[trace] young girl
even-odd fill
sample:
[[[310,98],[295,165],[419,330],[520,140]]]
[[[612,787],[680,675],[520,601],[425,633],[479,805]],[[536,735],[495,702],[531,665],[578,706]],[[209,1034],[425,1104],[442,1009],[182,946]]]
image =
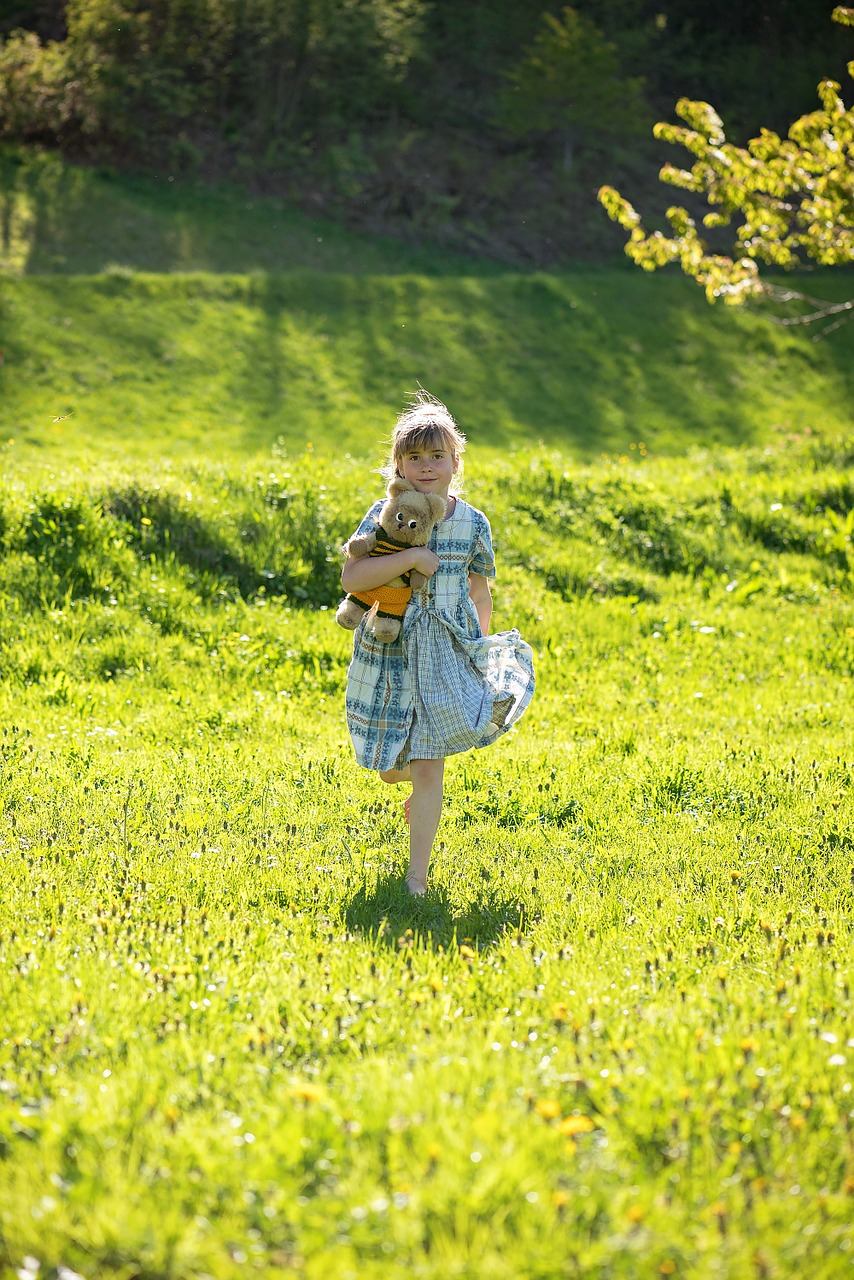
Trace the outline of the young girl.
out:
[[[410,893],[419,897],[426,892],[428,866],[441,814],[445,757],[493,742],[521,716],[535,691],[531,649],[515,630],[488,635],[492,608],[490,581],[495,575],[490,527],[485,515],[458,497],[465,439],[445,405],[421,390],[398,419],[392,435],[390,457],[382,473],[403,476],[420,491],[440,494],[446,504],[444,517],[435,525],[428,547],[414,547],[377,558],[347,558],[341,583],[348,592],[369,590],[417,568],[428,580],[409,603],[399,639],[391,644],[376,642],[362,621],[355,633],[353,656],[347,677],[346,708],[348,725],[359,765],[377,770],[384,783],[411,782],[412,792],[404,807],[410,831],[410,859],[406,883]],[[356,533],[375,529],[382,499],[369,509]]]

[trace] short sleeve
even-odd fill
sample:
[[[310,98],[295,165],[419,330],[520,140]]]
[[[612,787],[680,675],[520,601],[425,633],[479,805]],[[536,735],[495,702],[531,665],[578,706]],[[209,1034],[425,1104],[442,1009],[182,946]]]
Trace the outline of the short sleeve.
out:
[[[375,530],[378,526],[378,516],[384,504],[384,500],[377,500],[370,508],[363,518],[351,537],[356,537]],[[342,549],[346,555],[346,542]]]
[[[473,547],[467,571],[489,578],[495,578],[496,572],[490,525],[486,517],[479,512],[475,527]]]

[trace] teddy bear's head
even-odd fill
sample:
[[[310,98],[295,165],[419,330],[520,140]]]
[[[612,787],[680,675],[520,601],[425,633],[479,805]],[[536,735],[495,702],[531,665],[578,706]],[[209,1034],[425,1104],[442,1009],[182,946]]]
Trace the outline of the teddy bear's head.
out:
[[[390,482],[387,491],[387,499],[380,513],[379,522],[386,533],[396,540],[411,546],[425,546],[434,525],[445,513],[446,501],[440,495],[418,492],[407,480],[396,476]]]

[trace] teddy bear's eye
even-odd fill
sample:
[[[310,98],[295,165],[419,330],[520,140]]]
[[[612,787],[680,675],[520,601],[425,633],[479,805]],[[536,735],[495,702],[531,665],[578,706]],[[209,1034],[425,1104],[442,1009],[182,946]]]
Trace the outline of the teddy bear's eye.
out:
[[[404,520],[404,516],[401,512],[397,512],[395,517],[398,523],[402,524]]]
[[[417,522],[414,518],[408,522],[409,524],[409,528],[413,530],[417,529]]]

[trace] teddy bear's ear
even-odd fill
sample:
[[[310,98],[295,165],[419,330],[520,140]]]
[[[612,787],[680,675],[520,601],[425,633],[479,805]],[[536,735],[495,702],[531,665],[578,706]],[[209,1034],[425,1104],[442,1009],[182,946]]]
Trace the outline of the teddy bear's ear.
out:
[[[446,508],[446,500],[436,494],[427,495],[431,517],[434,522],[439,520],[444,516]]]
[[[398,476],[394,476],[390,481],[387,488],[387,494],[389,498],[393,498],[401,493],[414,491],[414,487],[409,481],[402,477]]]

